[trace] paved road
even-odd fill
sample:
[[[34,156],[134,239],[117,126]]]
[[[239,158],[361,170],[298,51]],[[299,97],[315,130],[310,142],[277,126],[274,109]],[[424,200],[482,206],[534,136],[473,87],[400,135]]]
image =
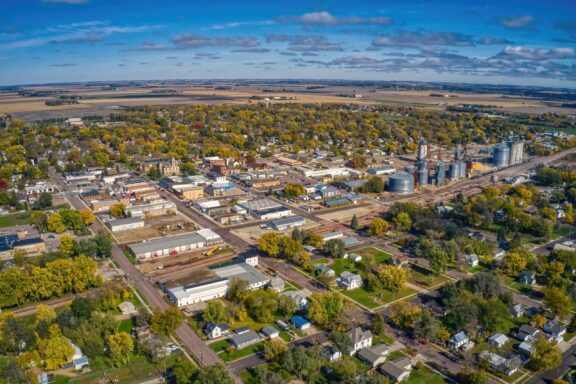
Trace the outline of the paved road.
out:
[[[167,309],[169,305],[155,288],[129,260],[118,246],[114,245],[112,249],[112,257],[126,275],[128,282],[134,285],[150,306],[154,308]],[[175,331],[175,335],[192,355],[201,366],[210,366],[221,362],[216,353],[205,344],[188,325],[185,323]],[[77,209],[86,209],[85,205],[75,193],[69,192],[68,187],[62,177],[53,170],[51,170],[51,178],[58,186],[72,206]],[[106,230],[99,220],[97,220],[92,224],[91,229],[95,233]]]

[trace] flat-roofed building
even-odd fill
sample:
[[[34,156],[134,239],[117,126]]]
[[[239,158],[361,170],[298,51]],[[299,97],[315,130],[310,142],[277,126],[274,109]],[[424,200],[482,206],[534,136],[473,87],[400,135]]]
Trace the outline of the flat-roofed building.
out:
[[[128,248],[133,255],[138,259],[146,259],[152,257],[158,257],[178,254],[207,246],[205,238],[195,233],[186,233],[178,235],[155,239],[143,242],[129,244]]]
[[[369,174],[377,176],[382,175],[390,175],[396,172],[396,168],[389,166],[380,166],[382,167],[377,167],[369,168],[367,171]]]
[[[229,279],[236,278],[244,280],[248,283],[250,289],[253,290],[264,287],[269,283],[270,279],[257,270],[255,267],[246,263],[238,263],[212,269],[213,272],[220,277]]]
[[[282,231],[302,226],[306,223],[303,217],[297,216],[288,217],[271,221],[270,224],[271,227],[278,231]]]
[[[179,286],[174,288],[165,289],[165,291],[172,302],[179,307],[201,302],[207,301],[225,296],[229,287],[229,280],[225,278],[220,278],[216,280],[183,286]]]
[[[126,214],[133,217],[138,216],[142,217],[155,216],[160,216],[165,214],[169,211],[176,212],[176,205],[171,201],[162,200],[163,201],[146,204],[137,205],[129,207],[125,209]]]
[[[20,250],[27,254],[33,254],[45,251],[45,244],[43,240],[39,237],[24,239],[20,238],[17,234],[10,234],[8,235],[0,236],[0,257],[6,259],[12,258],[15,250]]]
[[[119,219],[108,221],[106,224],[113,233],[132,229],[142,228],[146,225],[143,219],[139,217],[129,217],[127,218]]]
[[[201,198],[204,197],[204,188],[200,186],[189,186],[185,187],[175,187],[174,190],[178,197],[184,200],[196,200]]]

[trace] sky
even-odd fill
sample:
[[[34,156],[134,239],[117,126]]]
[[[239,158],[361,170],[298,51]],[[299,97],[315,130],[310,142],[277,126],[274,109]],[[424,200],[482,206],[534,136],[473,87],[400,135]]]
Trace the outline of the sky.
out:
[[[487,83],[529,86],[576,87],[576,0],[443,0],[346,0],[266,0],[0,0],[0,85],[88,81],[176,79],[331,79]]]

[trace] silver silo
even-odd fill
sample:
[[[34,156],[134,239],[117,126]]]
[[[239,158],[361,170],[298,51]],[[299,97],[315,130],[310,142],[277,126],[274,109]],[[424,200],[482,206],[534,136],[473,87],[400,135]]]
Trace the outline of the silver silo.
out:
[[[461,178],[461,172],[462,162],[458,161],[455,161],[449,165],[448,177],[453,180],[455,180]]]
[[[445,164],[443,160],[439,160],[437,163],[436,168],[436,183],[438,186],[442,186],[444,184],[445,180]]]
[[[499,167],[508,166],[510,163],[510,147],[505,143],[500,143],[495,146],[493,152],[493,162],[495,166]]]
[[[390,176],[389,181],[389,191],[393,193],[397,193],[401,194],[410,193],[414,192],[414,179],[412,174],[404,171],[400,171]]]

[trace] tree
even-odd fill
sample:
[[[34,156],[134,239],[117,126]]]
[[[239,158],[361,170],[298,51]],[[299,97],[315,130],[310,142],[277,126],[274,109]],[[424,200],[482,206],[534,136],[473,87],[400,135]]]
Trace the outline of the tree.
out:
[[[287,371],[295,375],[300,379],[306,377],[312,373],[314,360],[313,361],[311,350],[303,346],[291,346],[282,356],[280,362],[280,366]]]
[[[276,338],[274,339],[268,340],[264,342],[264,355],[267,360],[272,361],[278,361],[279,357],[289,348],[286,342],[280,338]]]
[[[428,310],[425,309],[421,311],[419,318],[416,321],[414,327],[414,336],[416,339],[428,341],[436,336],[437,328],[437,322]]]
[[[370,324],[370,328],[373,334],[377,335],[375,336],[380,336],[384,335],[384,333],[386,326],[385,321],[382,315],[377,313],[372,320]]]
[[[503,259],[506,266],[506,273],[511,276],[514,277],[518,276],[526,267],[528,262],[527,258],[524,255],[517,251],[512,251],[506,253]]]
[[[351,220],[351,222],[350,227],[355,230],[359,229],[359,224],[358,219],[356,215],[357,214],[354,214]]]
[[[509,324],[510,313],[507,305],[498,299],[491,299],[493,300],[488,300],[480,305],[480,321],[487,332],[505,332],[507,324]]]
[[[448,264],[449,260],[447,252],[443,249],[439,248],[431,248],[429,258],[430,266],[435,275],[438,276],[444,272],[445,272]]]
[[[307,307],[307,313],[309,318],[320,326],[332,328],[336,326],[343,309],[343,299],[337,292],[313,292],[309,299],[309,303]]]
[[[412,221],[409,214],[405,212],[400,212],[392,220],[394,225],[397,230],[404,231],[409,231],[412,227]]]
[[[234,382],[229,376],[225,366],[223,364],[211,365],[213,366],[206,367],[198,371],[196,379],[194,384],[233,384]]]
[[[354,379],[358,373],[358,369],[356,364],[351,360],[343,359],[332,363],[332,370],[331,375],[336,383],[357,383]]]
[[[62,335],[59,327],[55,323],[49,327],[49,337],[46,339],[38,341],[38,351],[42,359],[47,370],[54,370],[62,367],[71,360],[74,355],[75,351],[67,338]]]
[[[562,361],[562,352],[557,346],[555,340],[548,342],[544,335],[539,335],[533,345],[533,350],[529,362],[529,366],[533,369],[537,371],[549,370],[558,367]]]
[[[72,256],[75,246],[75,242],[73,237],[69,235],[61,235],[60,238],[59,250],[63,255],[68,256]]]
[[[82,217],[84,224],[87,226],[91,225],[95,220],[95,216],[92,211],[88,209],[85,209],[80,211],[80,214]]]
[[[230,281],[228,292],[226,294],[226,298],[231,301],[238,303],[240,303],[244,301],[250,291],[248,281],[234,277]]]
[[[66,226],[65,226],[59,213],[52,213],[47,219],[47,227],[48,231],[60,234],[66,231]]]
[[[294,261],[302,265],[304,250],[302,243],[299,242],[291,237],[285,236],[281,237],[280,246],[282,255],[286,258]]]
[[[415,322],[419,319],[421,312],[421,308],[413,305],[406,301],[396,302],[397,303],[392,304],[390,318],[395,325],[402,328],[407,329],[413,328]]]
[[[206,307],[203,312],[203,319],[206,323],[210,323],[210,322],[218,324],[226,321],[228,317],[224,306],[222,302],[217,300],[213,300],[208,302]]]
[[[340,239],[332,239],[327,241],[324,245],[324,249],[331,257],[336,258],[341,258],[344,256],[345,250],[345,246],[344,242]]]
[[[386,220],[382,219],[384,218],[374,217],[368,231],[371,235],[376,236],[380,236],[387,232],[389,228],[389,224]]]
[[[344,355],[349,354],[352,348],[352,341],[346,332],[336,331],[332,334],[332,341],[336,349]]]
[[[125,205],[121,203],[119,203],[112,205],[110,208],[110,213],[113,217],[120,218],[125,216],[125,210],[126,206]]]
[[[368,193],[380,193],[384,191],[384,187],[385,187],[383,180],[378,176],[373,176],[364,184],[359,188],[361,192]]]
[[[112,252],[112,240],[108,233],[104,232],[105,231],[101,231],[94,237],[94,241],[96,245],[96,252],[98,257],[103,258],[107,258],[111,256]]]
[[[284,188],[283,193],[283,197],[287,199],[293,198],[301,195],[305,195],[306,194],[306,190],[302,185],[296,184],[287,184]]]
[[[50,325],[56,318],[56,314],[53,308],[50,307],[44,304],[39,304],[36,308],[36,323],[45,322]]]
[[[317,233],[307,230],[309,231],[305,231],[304,236],[304,244],[312,246],[318,249],[322,249],[324,242],[323,237]]]
[[[278,310],[283,316],[288,317],[289,317],[295,313],[297,309],[297,305],[295,300],[292,297],[284,295],[279,295],[277,300],[278,306]]]
[[[258,242],[258,249],[265,254],[270,257],[277,257],[280,253],[281,249],[280,244],[281,240],[281,236],[276,233],[272,232],[264,233],[260,238]]]
[[[478,370],[480,371],[476,371],[472,372],[466,376],[465,381],[466,384],[488,384],[489,380],[487,374],[482,370]]]
[[[291,238],[295,241],[299,242],[301,245],[303,242],[303,233],[298,228],[294,228],[291,233]]]
[[[153,332],[163,335],[167,336],[172,335],[177,328],[181,325],[184,318],[183,314],[177,307],[171,306],[163,312],[159,308],[154,309],[151,319],[151,323],[150,328]]]
[[[533,326],[539,329],[542,329],[545,325],[547,321],[547,318],[542,314],[538,313],[533,316],[532,321]]]
[[[107,341],[108,348],[108,352],[115,366],[119,366],[128,363],[129,358],[129,354],[133,349],[134,345],[132,337],[128,333],[124,332],[121,332],[108,336]]]
[[[41,192],[43,193],[40,193],[37,199],[34,203],[32,208],[35,210],[41,210],[52,207],[53,203],[52,195],[51,194],[46,192]]]
[[[378,274],[381,280],[383,288],[391,291],[396,292],[404,287],[407,279],[407,273],[405,269],[400,266],[383,264],[380,268]]]
[[[197,366],[186,358],[180,356],[175,362],[172,369],[177,384],[193,384],[193,378],[198,371]]]
[[[562,317],[566,316],[571,313],[574,307],[574,302],[570,296],[561,288],[557,287],[549,287],[544,289],[543,290],[544,298],[543,302],[551,311],[553,316],[558,316]]]

